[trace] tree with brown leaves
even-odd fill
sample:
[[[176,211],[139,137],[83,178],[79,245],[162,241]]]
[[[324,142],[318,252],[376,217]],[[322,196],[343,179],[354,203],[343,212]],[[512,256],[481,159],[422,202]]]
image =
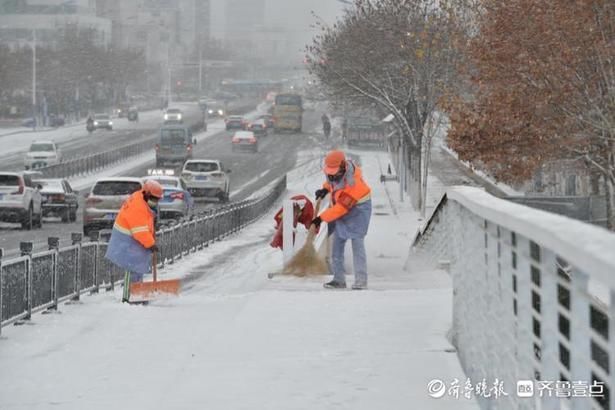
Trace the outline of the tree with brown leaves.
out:
[[[474,87],[471,97],[459,96],[450,109],[451,127],[448,144],[459,153],[461,159],[485,166],[499,179],[514,182],[527,180],[542,164],[559,159],[577,159],[601,174],[607,196],[608,227],[615,230],[615,3],[611,0],[484,0],[482,12],[478,21],[478,33],[469,41],[468,54],[471,63],[469,70]]]

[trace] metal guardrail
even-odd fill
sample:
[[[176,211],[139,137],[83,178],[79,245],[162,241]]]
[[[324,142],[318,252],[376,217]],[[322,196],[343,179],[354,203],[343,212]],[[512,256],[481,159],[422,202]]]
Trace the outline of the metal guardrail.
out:
[[[125,145],[111,150],[94,154],[45,167],[35,169],[41,172],[48,178],[67,178],[79,176],[84,176],[100,170],[105,167],[146,152],[153,149],[153,138],[147,140]],[[199,131],[205,126],[201,116],[200,119],[189,125],[193,132]]]
[[[48,238],[49,250],[32,254],[32,242],[22,242],[20,248],[22,256],[5,261],[2,260],[3,252],[0,247],[0,334],[2,327],[12,324],[19,324],[30,319],[33,313],[57,309],[60,303],[70,300],[78,300],[83,293],[99,293],[100,289],[111,290],[123,279],[124,272],[104,258],[108,243],[101,239],[90,242],[83,242],[81,233],[73,233],[71,246],[60,247],[58,238]],[[201,251],[212,243],[237,232],[264,215],[286,189],[286,175],[261,197],[226,205],[173,223],[159,226],[157,233],[157,243],[160,250],[159,265],[162,267],[195,252]]]
[[[127,145],[107,151],[94,154],[45,167],[35,169],[41,172],[48,178],[66,178],[84,176],[98,171],[108,166],[153,149],[152,140],[148,141],[143,141]]]

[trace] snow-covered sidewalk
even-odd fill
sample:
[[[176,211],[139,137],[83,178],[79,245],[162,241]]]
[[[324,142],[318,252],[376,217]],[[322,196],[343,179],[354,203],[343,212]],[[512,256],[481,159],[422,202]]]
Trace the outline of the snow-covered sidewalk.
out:
[[[83,298],[82,304],[61,307],[62,315],[35,315],[32,326],[4,329],[0,347],[0,408],[4,410],[57,408],[62,409],[257,409],[278,410],[365,409],[476,409],[474,401],[430,398],[426,389],[430,379],[466,379],[453,349],[446,337],[451,321],[452,290],[449,277],[443,272],[408,273],[401,270],[407,258],[409,242],[419,224],[418,215],[404,203],[396,202],[396,183],[380,184],[379,175],[389,162],[385,153],[356,153],[368,182],[372,186],[374,213],[367,241],[370,289],[365,291],[328,291],[321,286],[327,277],[299,278],[278,276],[269,281],[266,274],[281,269],[282,253],[267,246],[273,232],[273,211],[235,236],[164,269],[162,277],[183,277],[186,283],[179,298],[161,300],[148,306],[129,306],[119,303],[120,291]],[[289,195],[299,191],[310,194],[323,182],[319,164],[324,152],[314,151],[300,154],[299,167],[289,174]]]

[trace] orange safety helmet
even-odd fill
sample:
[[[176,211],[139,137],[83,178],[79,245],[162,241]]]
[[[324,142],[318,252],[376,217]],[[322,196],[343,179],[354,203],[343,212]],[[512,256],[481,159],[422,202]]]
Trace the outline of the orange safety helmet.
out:
[[[163,197],[163,189],[162,185],[158,182],[154,180],[148,180],[144,183],[143,187],[143,191],[146,193],[150,194],[150,195],[159,199]]]
[[[342,151],[338,150],[334,150],[329,152],[325,158],[325,166],[323,170],[325,174],[329,175],[333,175],[337,174],[340,168],[345,161],[345,155]]]

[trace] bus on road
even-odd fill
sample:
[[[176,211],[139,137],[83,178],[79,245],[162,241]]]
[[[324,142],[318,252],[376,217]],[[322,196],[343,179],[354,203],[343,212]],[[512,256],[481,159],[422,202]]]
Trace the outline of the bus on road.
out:
[[[302,97],[297,94],[278,94],[275,98],[273,110],[274,130],[277,132],[290,131],[298,133],[302,131],[302,120],[303,112]]]

